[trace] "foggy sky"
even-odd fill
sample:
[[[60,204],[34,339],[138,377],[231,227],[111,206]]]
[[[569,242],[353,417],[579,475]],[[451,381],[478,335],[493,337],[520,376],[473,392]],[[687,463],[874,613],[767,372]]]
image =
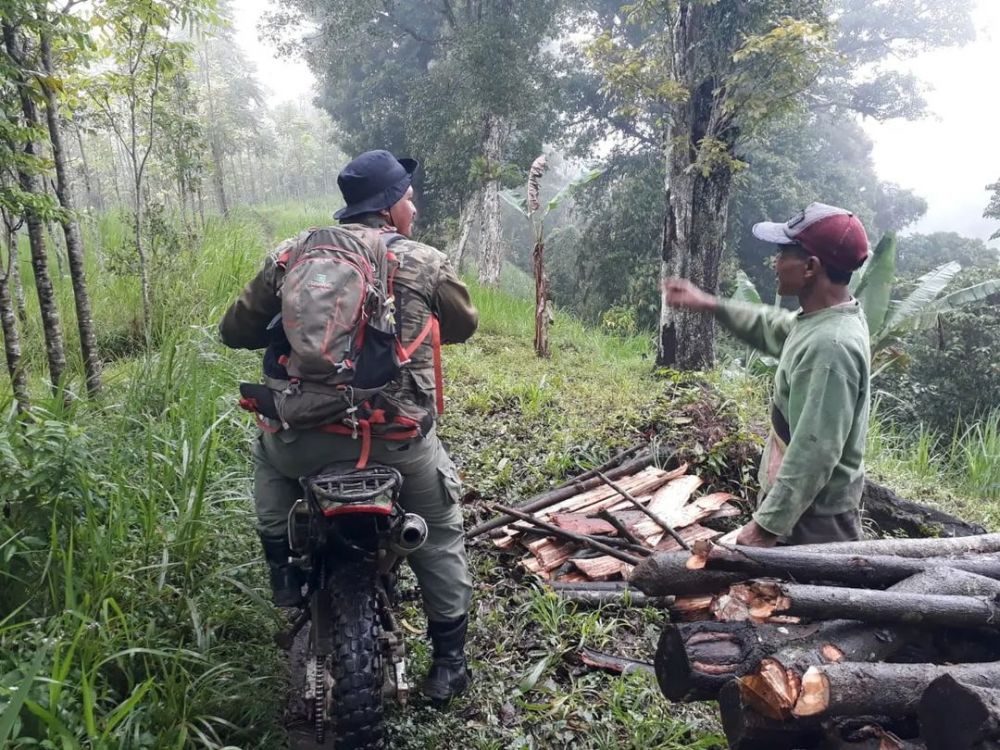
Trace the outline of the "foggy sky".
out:
[[[910,188],[929,202],[926,216],[907,231],[952,231],[986,240],[1000,225],[981,217],[989,198],[985,185],[1000,180],[1000,93],[996,80],[1000,69],[1000,0],[979,0],[974,16],[977,33],[976,41],[960,49],[939,49],[899,63],[899,68],[916,72],[932,89],[926,93],[931,115],[921,121],[864,122],[864,127],[875,143],[873,157],[879,178]],[[303,61],[276,60],[272,50],[257,39],[256,24],[271,0],[241,0],[236,24],[237,40],[257,66],[259,78],[268,91],[271,105],[288,100],[310,101],[314,95],[315,79]]]

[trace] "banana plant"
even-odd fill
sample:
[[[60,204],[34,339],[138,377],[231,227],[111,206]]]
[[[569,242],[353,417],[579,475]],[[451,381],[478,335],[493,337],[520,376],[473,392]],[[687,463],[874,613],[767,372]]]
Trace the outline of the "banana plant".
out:
[[[536,290],[535,331],[534,346],[538,357],[549,357],[548,336],[549,306],[547,279],[544,269],[544,223],[547,216],[559,206],[561,202],[571,195],[582,186],[594,180],[602,174],[603,170],[592,170],[566,185],[542,207],[539,198],[541,178],[547,167],[545,155],[541,155],[531,165],[525,193],[518,190],[501,190],[502,199],[517,210],[530,224],[534,241],[532,256]]]
[[[987,280],[943,295],[945,289],[961,270],[961,265],[954,261],[942,264],[917,279],[913,288],[902,299],[893,299],[897,246],[895,234],[890,232],[884,235],[864,266],[854,274],[849,289],[862,305],[869,329],[873,368],[872,377],[876,377],[891,366],[904,363],[906,359],[901,338],[911,332],[936,327],[942,317],[963,307],[984,303],[993,295],[1000,293],[1000,278]],[[737,275],[737,286],[732,298],[759,303],[760,297],[749,278],[740,271]]]

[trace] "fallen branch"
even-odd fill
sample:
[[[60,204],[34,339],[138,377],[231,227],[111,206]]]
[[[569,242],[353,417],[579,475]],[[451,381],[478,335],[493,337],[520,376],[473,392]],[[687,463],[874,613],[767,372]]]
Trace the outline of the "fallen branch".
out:
[[[497,504],[487,504],[490,508],[520,520],[545,531],[548,535],[569,540],[585,546],[589,546],[607,555],[632,565],[637,565],[643,558],[632,555],[588,537],[564,530],[540,520],[528,514],[521,511]]]
[[[636,660],[626,657],[618,656],[590,649],[585,647],[580,654],[581,660],[584,664],[593,668],[601,669],[619,674],[624,674],[635,671],[653,672],[653,664]]]
[[[691,547],[673,528],[673,527],[653,511],[641,503],[626,490],[617,484],[604,474],[597,471],[597,476],[606,484],[617,492],[638,510],[647,516],[665,532],[673,538],[683,549],[690,551]]]

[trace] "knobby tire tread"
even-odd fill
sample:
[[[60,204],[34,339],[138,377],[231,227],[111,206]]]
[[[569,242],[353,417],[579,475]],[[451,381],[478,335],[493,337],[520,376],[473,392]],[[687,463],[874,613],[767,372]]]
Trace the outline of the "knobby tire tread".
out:
[[[379,667],[379,622],[376,608],[375,573],[370,565],[359,564],[337,567],[329,588],[332,599],[334,649],[331,666],[334,682],[331,692],[331,727],[335,750],[384,750],[386,746],[386,731],[382,698],[382,671]]]

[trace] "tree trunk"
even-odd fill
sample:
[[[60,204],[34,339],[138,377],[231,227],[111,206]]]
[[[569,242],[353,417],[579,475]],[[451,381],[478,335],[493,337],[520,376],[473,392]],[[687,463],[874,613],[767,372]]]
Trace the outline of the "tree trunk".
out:
[[[861,505],[864,515],[874,523],[884,533],[891,533],[901,531],[911,537],[962,537],[985,534],[986,530],[980,525],[967,523],[961,519],[933,508],[898,497],[890,489],[866,479],[863,491]]]
[[[61,324],[52,283],[48,271],[44,224],[35,207],[28,205],[24,211],[28,230],[33,272],[35,279],[45,341],[48,366],[53,392],[59,391],[66,364]],[[28,127],[38,127],[39,123],[34,102],[28,93],[21,70],[19,70],[18,92],[25,123]],[[20,67],[23,63],[16,30],[9,23],[3,22],[3,34],[6,48],[11,58]],[[18,179],[22,190],[27,193],[40,196],[45,193],[37,175],[24,171],[18,171]],[[36,144],[29,139],[24,146],[25,154],[30,161],[37,156]]]
[[[922,695],[932,681],[948,673],[961,682],[977,687],[992,687],[1000,683],[1000,662],[943,666],[931,664],[841,663],[810,667],[802,678],[801,694],[793,710],[794,716],[853,716],[877,714],[894,717],[915,715]]]
[[[951,675],[944,675],[934,680],[922,694],[918,708],[921,734],[926,742],[928,750],[972,750],[984,742],[1000,740],[1000,690],[990,687],[978,687],[961,683]]]
[[[86,285],[83,242],[75,214],[72,194],[58,113],[58,102],[55,91],[48,85],[43,85],[46,102],[46,116],[56,174],[56,195],[64,211],[61,219],[74,294],[77,323],[85,373],[87,390],[92,396],[97,394],[101,387],[101,368],[94,331],[89,297]],[[43,68],[47,76],[53,76],[50,40],[47,31],[40,34],[40,49]]]
[[[21,224],[19,219],[16,225],[12,223],[8,224],[5,216],[5,227],[8,232],[10,255],[10,260],[7,269],[9,276],[8,283],[12,290],[13,300],[17,319],[21,325],[27,325],[28,320],[25,293],[20,268],[20,255],[17,230],[10,228]]]
[[[86,202],[88,209],[95,209],[101,210],[104,208],[100,204],[100,197],[98,193],[96,201],[92,182],[91,171],[87,157],[84,143],[79,126],[74,123],[73,128],[76,136],[78,148],[81,160],[86,198]]]
[[[695,555],[687,562],[688,567],[695,569],[704,562],[710,570],[740,573],[746,578],[772,577],[807,582],[835,582],[858,587],[886,587],[924,570],[944,567],[962,570],[1000,580],[1000,558],[982,556],[970,559],[950,558],[934,558],[918,559],[878,555],[860,556],[800,552],[794,547],[776,548],[732,547],[724,548],[713,544],[705,557]]]
[[[719,125],[721,97],[717,94],[722,82],[705,77],[698,64],[698,54],[691,52],[711,36],[713,30],[708,28],[706,11],[696,4],[682,4],[674,15],[672,77],[690,93],[686,100],[672,104],[672,120],[664,138],[666,167],[664,224],[661,239],[661,279],[675,276],[687,279],[708,292],[717,293],[722,254],[725,243],[729,198],[732,181],[732,167],[725,162],[698,164],[699,152],[706,136],[725,145],[729,155],[738,136],[734,128],[721,129]],[[713,316],[668,307],[663,297],[661,304],[657,364],[683,370],[704,370],[714,365],[714,320]]]
[[[456,243],[449,255],[453,259],[455,270],[460,273],[467,249],[473,226],[479,214],[482,201],[481,190],[477,189],[466,203],[461,213],[459,232]]]
[[[901,623],[925,626],[984,627],[1000,621],[1000,606],[990,597],[939,595],[928,592],[910,593],[796,584],[771,581],[753,581],[746,584],[737,584],[731,588],[731,596],[748,602],[742,620],[764,621],[777,614],[819,620],[838,618],[855,620],[871,623]]]
[[[484,154],[490,174],[490,179],[486,182],[483,193],[481,218],[482,222],[479,265],[479,282],[489,286],[497,286],[503,262],[503,250],[501,232],[500,180],[498,175],[494,175],[501,167],[508,131],[506,119],[498,115],[489,115],[487,122],[487,133],[484,145]]]
[[[548,285],[544,265],[544,241],[540,239],[535,245],[532,253],[536,295],[534,347],[537,357],[546,358],[550,356],[548,337],[548,318],[549,314],[548,301]]]
[[[10,290],[11,269],[17,262],[16,254],[15,235],[5,228],[5,242],[8,249],[8,256],[5,262],[0,255],[0,326],[3,332],[6,363],[18,411],[22,412],[28,410],[30,403],[26,376],[21,364],[21,353],[19,333]]]
[[[852,542],[838,542],[810,545],[799,545],[794,548],[799,551],[818,552],[826,554],[873,554],[915,558],[924,558],[958,556],[974,553],[989,553],[1000,552],[1000,534],[982,534],[974,536],[962,536],[942,538],[894,539],[881,539]]]
[[[215,115],[210,69],[210,61],[207,46],[203,48],[203,64],[206,87],[209,118],[209,139],[213,165],[213,184],[220,211],[224,217],[229,218],[229,208],[225,190],[224,163],[224,158],[218,132],[218,122]]]

